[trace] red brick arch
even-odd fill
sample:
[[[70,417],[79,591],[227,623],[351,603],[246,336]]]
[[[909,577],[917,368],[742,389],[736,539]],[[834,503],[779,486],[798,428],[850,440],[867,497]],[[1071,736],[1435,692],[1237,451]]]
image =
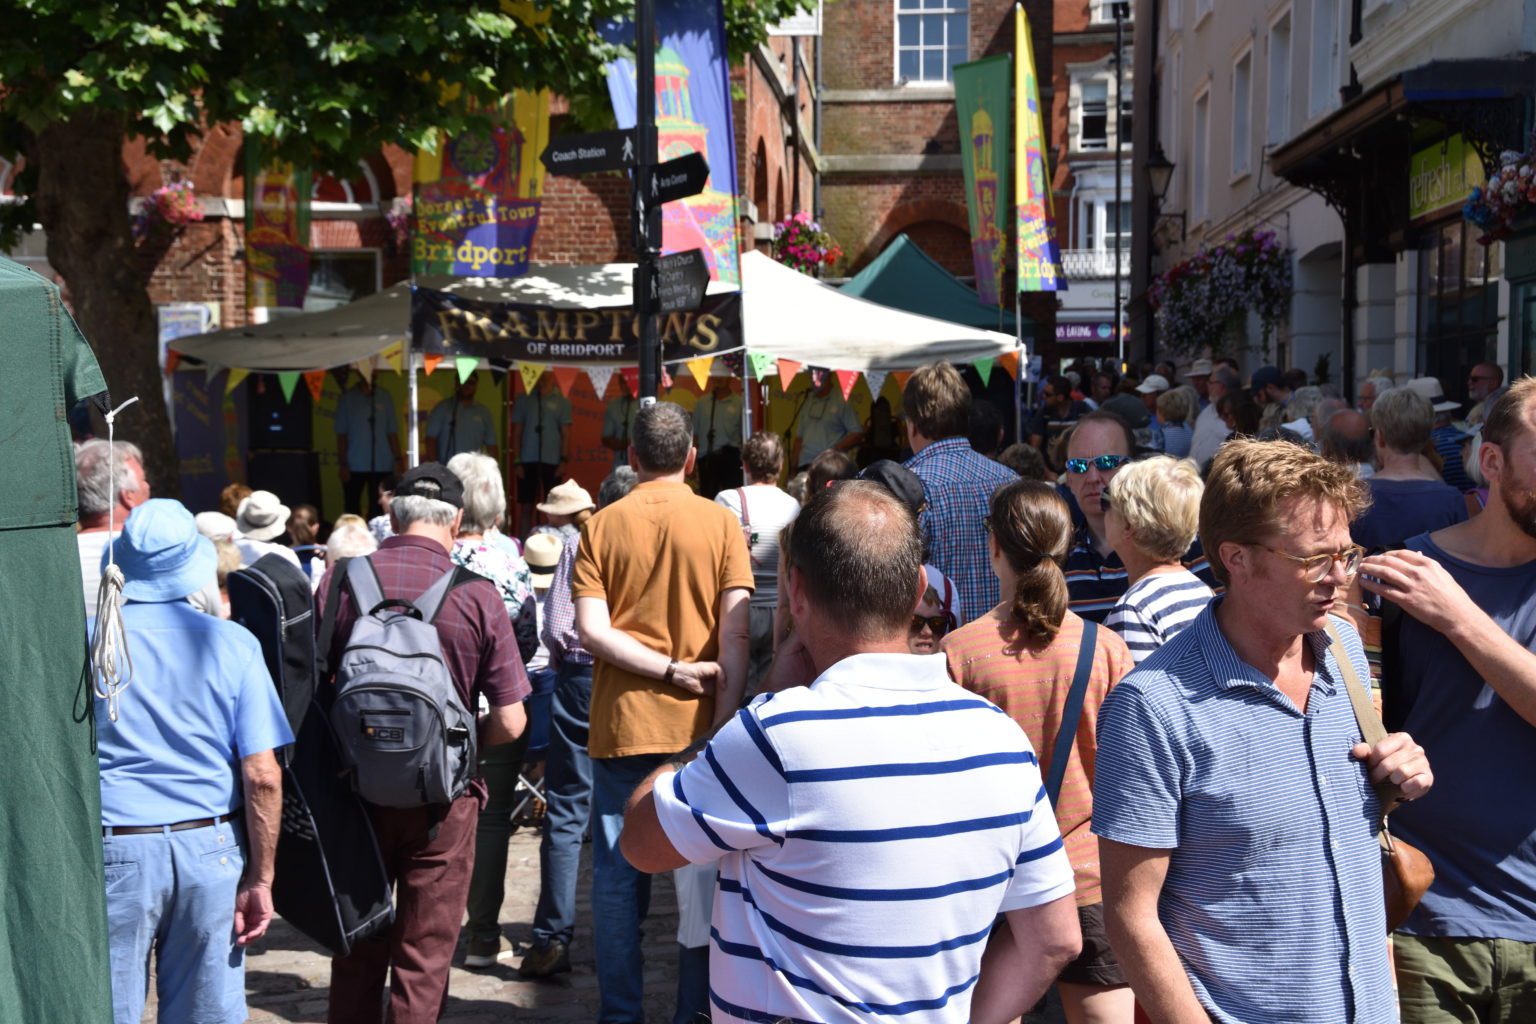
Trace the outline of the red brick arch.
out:
[[[881,227],[853,262],[852,267],[856,270],[877,256],[899,233],[916,224],[933,221],[949,225],[965,232],[969,231],[968,213],[963,205],[943,200],[917,200],[896,205],[887,216]]]

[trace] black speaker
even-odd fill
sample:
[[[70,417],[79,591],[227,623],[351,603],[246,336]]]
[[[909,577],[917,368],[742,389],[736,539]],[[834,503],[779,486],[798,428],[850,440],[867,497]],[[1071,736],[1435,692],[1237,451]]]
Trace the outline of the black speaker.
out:
[[[279,450],[304,451],[312,448],[312,400],[307,386],[301,381],[296,385],[291,401],[285,401],[280,383],[275,375],[252,375],[253,386],[248,387],[247,401],[249,432],[249,448],[250,452]]]
[[[248,484],[254,490],[267,490],[277,494],[290,509],[299,504],[310,504],[321,508],[321,491],[318,453],[310,451],[277,452],[251,450],[248,460]]]

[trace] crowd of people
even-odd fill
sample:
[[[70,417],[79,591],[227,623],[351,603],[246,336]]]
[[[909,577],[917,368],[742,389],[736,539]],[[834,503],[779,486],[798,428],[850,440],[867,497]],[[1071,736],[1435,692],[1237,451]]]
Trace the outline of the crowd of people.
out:
[[[275,751],[294,741],[255,640],[228,616],[227,574],[274,553],[310,578],[329,672],[384,605],[427,605],[456,698],[479,715],[476,769],[447,803],[368,807],[395,893],[395,923],[333,961],[330,1021],[433,1022],[446,1006],[450,963],[481,969],[515,955],[499,920],[514,799],[530,748],[543,751],[540,896],[519,973],[543,979],[571,970],[583,836],[591,834],[593,953],[603,1022],[644,1021],[644,926],[653,874],[673,872],[679,907],[674,1021],[1016,1021],[1055,987],[1070,1023],[1536,1020],[1536,812],[1526,784],[1536,745],[1536,377],[1505,384],[1496,366],[1473,369],[1465,417],[1433,378],[1365,380],[1356,406],[1293,371],[1200,360],[1126,379],[1093,368],[1045,378],[1017,445],[949,363],[922,366],[904,383],[899,420],[842,416],[833,381],[807,394],[789,436],[741,433],[741,396],[720,382],[691,413],[669,402],[610,409],[602,433],[617,462],[595,497],[558,473],[570,414],[538,391],[510,439],[539,498],[512,534],[498,453],[471,411],[439,417],[432,460],[397,475],[392,432],[354,468],[381,506],[365,521],[359,490],[327,531],[315,509],[232,485],[215,511],[155,498],[132,444],[88,441],[76,452],[86,608],[109,558],[125,576],[123,626],[136,668],[131,687],[97,709],[116,1020],[140,1020],[152,947],[162,1020],[243,1020],[241,950],[266,931],[281,798]],[[1406,921],[1389,934],[1380,843],[1384,824],[1433,864],[1436,879]],[[371,431],[380,417],[360,399],[354,425]],[[355,581],[369,569],[383,602]]]

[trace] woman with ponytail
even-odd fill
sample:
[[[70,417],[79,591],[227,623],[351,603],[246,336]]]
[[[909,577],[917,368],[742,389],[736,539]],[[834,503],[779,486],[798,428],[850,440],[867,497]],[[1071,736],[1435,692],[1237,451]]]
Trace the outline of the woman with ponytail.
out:
[[[999,487],[992,497],[986,525],[992,569],[1001,584],[1002,601],[991,612],[946,636],[941,643],[954,681],[993,702],[1017,722],[1033,745],[1076,878],[1078,911],[1083,935],[1083,953],[1059,976],[1058,987],[1069,1024],[1131,1024],[1134,1006],[1133,994],[1105,938],[1097,840],[1090,831],[1095,754],[1095,720],[1106,693],[1134,664],[1125,643],[1111,631],[1094,627],[1090,647],[1085,641],[1085,620],[1068,610],[1068,590],[1062,568],[1074,536],[1070,509],[1052,486],[1038,481],[1022,480]],[[1056,756],[1059,740],[1067,744],[1064,759]]]

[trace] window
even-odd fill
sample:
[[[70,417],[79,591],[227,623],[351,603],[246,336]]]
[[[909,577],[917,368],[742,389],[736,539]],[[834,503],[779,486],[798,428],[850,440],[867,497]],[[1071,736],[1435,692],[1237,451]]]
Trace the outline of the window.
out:
[[[1112,26],[1115,21],[1114,12],[1115,0],[1089,0],[1089,10],[1090,24]],[[1133,3],[1128,10],[1129,14],[1125,22],[1128,27],[1132,24],[1134,5]]]
[[[1108,148],[1108,82],[1101,80],[1087,80],[1080,84],[1078,148],[1082,150],[1104,150]]]
[[[380,250],[372,249],[315,250],[310,253],[310,284],[304,300],[303,312],[316,312],[336,308],[363,297],[375,294],[382,290],[382,263]]]
[[[1122,250],[1129,250],[1132,228],[1132,215],[1131,204],[1128,200],[1118,204],[1111,200],[1104,205],[1105,217],[1104,247],[1107,252],[1113,252],[1119,237]]]
[[[1082,203],[1079,221],[1082,226],[1081,235],[1081,248],[1088,250],[1094,249],[1096,239],[1100,234],[1097,230],[1098,208],[1090,199]]]
[[[1272,147],[1280,145],[1290,138],[1291,60],[1291,12],[1287,11],[1269,27],[1267,69],[1267,114],[1266,143]]]
[[[1340,15],[1339,0],[1314,0],[1311,45],[1311,74],[1308,116],[1313,118],[1335,107],[1339,100],[1338,48]]]
[[[897,60],[896,75],[898,82],[951,82],[953,66],[968,60],[968,0],[897,0]]]
[[[1191,220],[1197,224],[1206,218],[1209,183],[1209,132],[1210,92],[1207,86],[1196,98],[1194,104],[1191,158],[1189,162],[1191,167]]]
[[[1233,179],[1249,173],[1252,138],[1251,124],[1252,52],[1250,47],[1244,51],[1233,66],[1231,149],[1231,175]]]

